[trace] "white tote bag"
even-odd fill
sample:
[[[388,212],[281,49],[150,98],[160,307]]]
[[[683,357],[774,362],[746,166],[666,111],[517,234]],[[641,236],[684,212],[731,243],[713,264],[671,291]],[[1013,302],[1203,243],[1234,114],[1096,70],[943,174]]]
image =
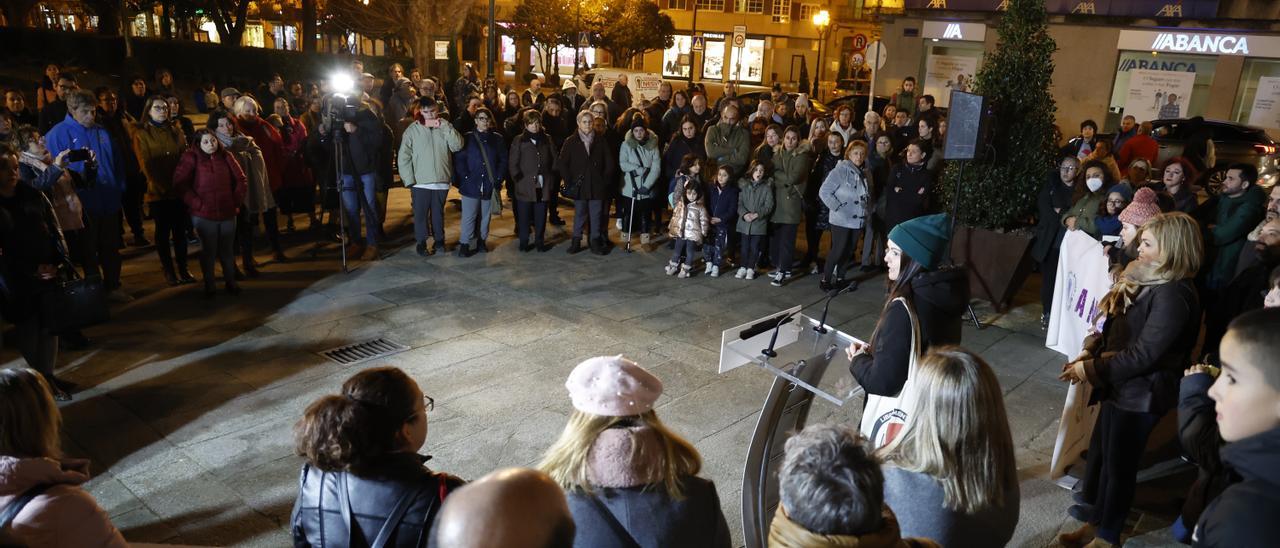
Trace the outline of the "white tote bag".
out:
[[[911,344],[908,365],[908,375],[903,387],[896,396],[867,395],[866,404],[861,420],[860,431],[877,449],[888,445],[900,432],[905,425],[913,406],[903,394],[913,394],[911,388],[916,377],[917,363],[920,357],[920,330],[918,320],[914,312],[901,296],[893,300],[901,304],[907,311],[911,328]]]

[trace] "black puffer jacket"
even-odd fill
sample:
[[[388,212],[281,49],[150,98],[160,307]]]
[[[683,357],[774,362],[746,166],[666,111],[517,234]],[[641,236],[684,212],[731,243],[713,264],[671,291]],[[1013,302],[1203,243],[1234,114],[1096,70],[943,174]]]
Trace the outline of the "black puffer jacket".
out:
[[[929,347],[937,345],[959,344],[961,340],[961,319],[967,305],[969,296],[967,271],[960,267],[918,273],[911,282],[912,296],[908,301],[918,317],[921,333],[921,352],[927,352]],[[907,379],[912,331],[907,310],[902,305],[890,305],[881,318],[873,336],[871,352],[858,355],[850,365],[850,372],[867,393],[882,396],[897,396]]]
[[[1222,459],[1235,482],[1210,503],[1201,516],[1193,534],[1193,545],[1197,547],[1239,547],[1274,546],[1280,534],[1280,488],[1280,427],[1230,444],[1221,449]]]
[[[411,496],[411,500],[398,523],[393,525],[386,546],[397,548],[421,548],[429,545],[432,526],[444,498],[462,486],[465,482],[450,475],[432,472],[423,464],[428,457],[407,453],[389,456],[385,463],[378,467],[378,477],[361,477],[349,472],[324,472],[305,463],[301,472],[299,493],[292,512],[291,529],[295,548],[341,548],[372,545],[402,497]],[[349,500],[353,533],[348,530],[341,493],[344,482]]]

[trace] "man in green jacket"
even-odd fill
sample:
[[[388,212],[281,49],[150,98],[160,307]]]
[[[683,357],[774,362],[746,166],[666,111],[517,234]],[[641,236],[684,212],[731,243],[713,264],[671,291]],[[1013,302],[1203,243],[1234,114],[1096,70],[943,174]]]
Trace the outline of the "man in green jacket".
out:
[[[461,137],[448,120],[439,117],[440,106],[432,97],[419,98],[420,113],[418,119],[405,130],[398,154],[397,163],[403,184],[411,189],[412,207],[414,215],[414,228],[418,254],[424,257],[438,251],[445,251],[445,240],[443,212],[453,175],[452,153],[459,151],[462,147]],[[434,238],[434,248],[429,252],[426,245],[428,225],[428,213]]]
[[[726,104],[721,112],[721,119],[706,131],[705,147],[708,158],[715,161],[719,165],[726,165],[732,167],[735,176],[741,176],[749,158],[750,150],[750,137],[747,130],[738,124],[739,111],[737,107],[731,104]]]
[[[1212,290],[1223,288],[1232,279],[1239,256],[1247,241],[1248,232],[1264,217],[1266,197],[1256,184],[1258,174],[1255,166],[1238,162],[1228,167],[1217,202],[1214,221],[1206,233],[1205,243],[1212,251],[1213,262],[1205,279],[1207,287]]]

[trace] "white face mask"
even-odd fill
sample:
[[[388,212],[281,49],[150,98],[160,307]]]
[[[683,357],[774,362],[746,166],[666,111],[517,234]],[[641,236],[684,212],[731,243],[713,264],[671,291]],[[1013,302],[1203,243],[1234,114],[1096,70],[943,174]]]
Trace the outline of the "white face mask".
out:
[[[1103,179],[1094,177],[1096,178],[1089,178],[1085,181],[1090,192],[1096,192],[1102,187],[1103,183]]]

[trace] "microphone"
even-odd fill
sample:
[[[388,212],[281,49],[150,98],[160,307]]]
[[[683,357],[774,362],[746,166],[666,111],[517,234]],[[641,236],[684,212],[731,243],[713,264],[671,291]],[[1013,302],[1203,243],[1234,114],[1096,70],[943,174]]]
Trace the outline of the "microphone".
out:
[[[842,288],[827,292],[827,299],[824,307],[822,316],[818,325],[813,327],[814,331],[821,334],[826,334],[829,330],[826,328],[825,323],[829,310],[830,305],[834,298],[846,293],[854,291],[859,287],[859,279],[854,279],[846,286]]]

